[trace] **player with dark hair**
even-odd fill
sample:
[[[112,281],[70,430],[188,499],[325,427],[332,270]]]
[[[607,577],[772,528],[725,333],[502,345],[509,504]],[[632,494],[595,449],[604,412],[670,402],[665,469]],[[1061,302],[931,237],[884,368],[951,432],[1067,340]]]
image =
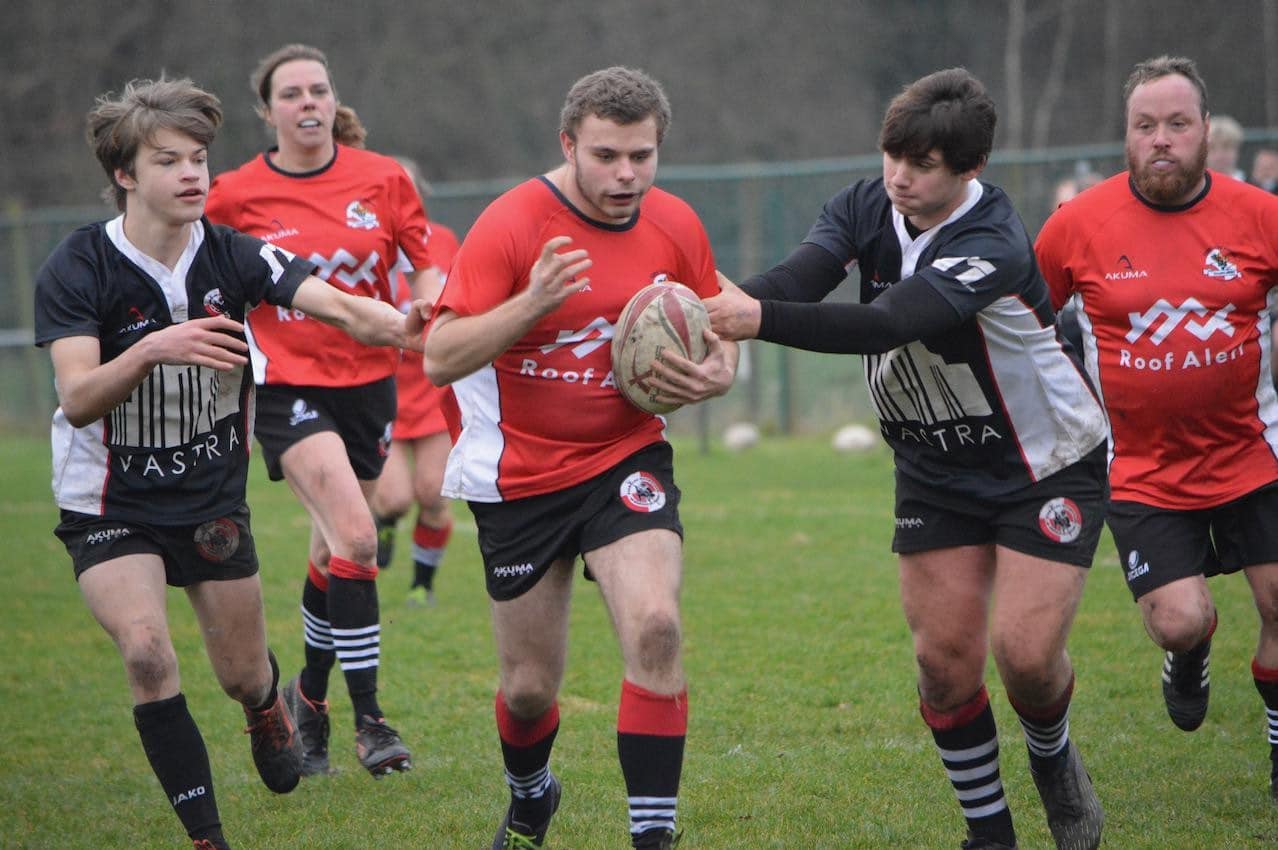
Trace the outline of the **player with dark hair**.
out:
[[[88,116],[89,141],[110,180],[121,216],[77,229],[56,248],[39,272],[36,295],[36,343],[50,348],[60,405],[53,418],[54,492],[62,516],[56,532],[70,553],[84,602],[120,649],[133,698],[135,723],[150,764],[197,850],[226,849],[205,745],[183,695],[166,613],[166,584],[184,588],[196,613],[214,672],[226,693],[244,706],[255,764],[267,788],[282,794],[296,787],[303,764],[299,736],[278,688],[278,668],[266,645],[261,583],[245,497],[254,390],[243,324],[245,307],[262,301],[312,315],[374,345],[417,345],[423,323],[420,305],[407,320],[391,306],[342,294],[312,275],[314,264],[202,218],[209,182],[207,155],[223,115],[217,98],[186,80],[132,81],[119,96],[103,95]]]
[[[390,566],[397,523],[416,503],[417,513],[412,532],[413,575],[406,603],[416,609],[435,605],[434,580],[452,534],[453,524],[449,501],[441,493],[443,474],[451,444],[443,408],[452,391],[433,385],[424,374],[422,356],[406,351],[396,375],[398,405],[390,449],[383,471],[370,500],[378,530],[378,567]],[[459,245],[453,230],[432,220],[429,251],[442,286]],[[395,271],[399,301],[406,309],[415,297],[434,303],[439,291],[413,293],[399,265]],[[431,190],[415,161],[404,157],[395,157],[409,175],[424,203]]]
[[[1102,393],[1112,428],[1110,478],[1114,500],[1108,518],[1129,590],[1139,605],[1147,633],[1163,651],[1162,692],[1171,721],[1185,731],[1197,730],[1208,712],[1210,647],[1218,619],[1206,577],[1242,570],[1249,584],[1261,619],[1251,671],[1267,713],[1271,793],[1278,801],[1278,526],[1278,404],[1271,373],[1272,320],[1278,297],[1278,200],[1265,191],[1206,169],[1210,133],[1206,86],[1191,59],[1163,56],[1137,64],[1125,87],[1127,169],[1060,208],[1046,222],[1035,247],[1056,304],[1073,298],[1085,337],[1086,363]]]
[[[616,66],[587,75],[572,86],[561,114],[560,141],[565,163],[508,191],[489,206],[470,229],[452,268],[426,340],[425,369],[434,383],[453,385],[460,412],[461,431],[448,460],[443,493],[468,500],[478,528],[501,672],[495,710],[511,801],[492,845],[495,850],[541,849],[561,788],[548,763],[559,725],[557,695],[564,672],[574,560],[580,554],[612,617],[625,666],[617,722],[618,754],[629,800],[631,841],[636,848],[672,848],[689,703],[681,660],[679,596],[682,568],[680,500],[663,420],[630,405],[616,388],[610,369],[610,341],[621,310],[636,291],[658,280],[678,280],[705,297],[717,291],[713,257],[704,227],[687,203],[653,186],[661,141],[669,122],[670,108],[659,83],[641,72]],[[736,371],[737,349],[707,332],[708,356],[700,366],[684,360],[666,387],[665,401],[687,404],[726,392]]]
[[[334,662],[339,662],[353,707],[357,759],[375,777],[411,767],[411,753],[385,718],[377,697],[381,626],[376,582],[376,528],[367,502],[388,452],[396,404],[394,378],[399,352],[361,345],[300,313],[262,306],[247,316],[260,401],[255,430],[271,480],[285,479],[312,518],[308,567],[301,601],[306,665],[285,687],[285,696],[296,715],[305,750],[305,775],[329,773],[328,682]],[[393,305],[391,270],[402,250],[414,270],[409,277],[426,281],[434,277],[426,244],[428,225],[418,196],[406,172],[391,158],[336,142],[335,133],[361,144],[364,136],[353,112],[339,105],[325,55],[314,47],[292,43],[265,57],[251,77],[261,117],[274,130],[277,146],[213,181],[208,216],[316,262],[331,287]]]
[[[1105,418],[1079,363],[1058,340],[1047,291],[1020,219],[1002,190],[977,180],[991,151],[997,112],[980,82],[964,69],[949,69],[916,80],[891,102],[882,125],[883,178],[858,181],[830,199],[803,243],[782,263],[737,288],[724,279],[724,294],[707,301],[714,330],[728,339],[758,338],[808,350],[864,354],[868,387],[897,469],[894,550],[899,556],[902,601],[917,657],[920,706],[967,821],[965,848],[1015,848],[1015,832],[1000,776],[998,736],[983,677],[989,650],[1026,736],[1030,765],[1057,848],[1092,850],[1099,844],[1104,814],[1068,730],[1074,675],[1065,644],[1102,528],[1107,496],[1105,477]],[[855,265],[860,274],[854,303],[822,302]]]

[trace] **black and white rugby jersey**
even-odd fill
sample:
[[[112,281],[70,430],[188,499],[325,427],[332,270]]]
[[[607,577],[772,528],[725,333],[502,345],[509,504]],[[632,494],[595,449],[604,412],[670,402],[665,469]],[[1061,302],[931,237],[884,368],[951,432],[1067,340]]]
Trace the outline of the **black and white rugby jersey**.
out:
[[[224,371],[192,365],[158,365],[128,398],[101,420],[79,429],[69,424],[60,407],[52,417],[53,487],[58,506],[70,511],[164,525],[193,524],[226,515],[244,503],[253,414],[253,379],[247,367]],[[56,248],[38,272],[35,302],[36,344],[42,346],[64,337],[89,336],[99,339],[102,363],[108,362],[147,335],[179,322],[221,314],[242,322],[247,309],[262,301],[288,308],[300,283],[315,270],[313,264],[237,231],[202,220],[192,225],[189,244],[173,270],[143,253],[125,238],[122,217],[78,228]]]
[[[888,198],[881,178],[856,182],[829,200],[804,241],[826,248],[847,267],[857,266],[860,282],[854,293],[859,303],[868,304],[898,282],[917,276],[926,280],[957,312],[957,324],[934,337],[917,340],[881,354],[865,354],[865,376],[883,436],[894,450],[899,472],[953,492],[978,497],[1014,492],[1081,459],[1106,439],[1108,423],[1078,360],[1065,352],[1057,335],[1048,290],[1036,264],[1029,237],[1010,201],[1000,189],[972,179],[963,202],[944,222],[914,237]]]

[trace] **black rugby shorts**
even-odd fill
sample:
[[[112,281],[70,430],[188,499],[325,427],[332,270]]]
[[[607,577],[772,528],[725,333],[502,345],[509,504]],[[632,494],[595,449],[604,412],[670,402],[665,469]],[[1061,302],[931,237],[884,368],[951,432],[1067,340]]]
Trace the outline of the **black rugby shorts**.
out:
[[[118,520],[68,511],[61,511],[61,522],[54,530],[71,556],[76,578],[95,565],[127,555],[144,554],[158,555],[164,563],[167,585],[183,587],[202,582],[236,579],[251,576],[258,572],[258,561],[251,531],[249,508],[245,505],[229,515],[193,525],[165,526]]]
[[[1235,572],[1250,566],[1278,561],[1278,483],[1273,483],[1218,507],[1200,510],[1177,511],[1129,501],[1114,500],[1107,520],[1118,549],[1120,566],[1134,600],[1177,579],[1199,575],[1210,576]]]
[[[998,497],[979,499],[946,492],[896,472],[895,532],[891,551],[904,554],[969,545],[995,544],[1036,557],[1090,568],[1100,536],[1109,499],[1105,443],[1083,458],[1046,478],[1020,490]]]
[[[662,441],[642,449],[604,473],[563,490],[505,502],[468,502],[476,522],[489,597],[500,602],[518,597],[534,586],[558,558],[571,559],[635,533],[652,529],[666,529],[684,535],[677,509],[682,495],[674,482],[672,446]]]
[[[342,439],[351,465],[359,480],[373,480],[379,477],[390,448],[392,427],[396,412],[396,394],[394,376],[368,384],[351,387],[333,387],[262,385],[257,386],[257,406],[254,433],[260,445],[270,480],[276,481],[284,479],[280,459],[286,450],[303,439],[317,433],[334,432]]]

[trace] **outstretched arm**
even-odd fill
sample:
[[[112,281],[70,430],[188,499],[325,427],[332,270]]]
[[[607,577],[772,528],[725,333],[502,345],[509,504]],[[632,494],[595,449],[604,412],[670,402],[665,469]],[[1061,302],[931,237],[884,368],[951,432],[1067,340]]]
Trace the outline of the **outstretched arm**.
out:
[[[391,346],[418,351],[422,350],[422,335],[429,310],[425,302],[414,302],[413,308],[405,315],[389,303],[372,298],[352,295],[341,291],[315,276],[310,276],[301,283],[293,297],[292,306],[312,317],[339,328],[361,343],[373,346]]]

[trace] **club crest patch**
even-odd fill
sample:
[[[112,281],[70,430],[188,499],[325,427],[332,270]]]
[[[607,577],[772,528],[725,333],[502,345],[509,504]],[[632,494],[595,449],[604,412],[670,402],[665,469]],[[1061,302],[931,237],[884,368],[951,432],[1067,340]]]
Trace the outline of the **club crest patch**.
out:
[[[232,556],[238,549],[240,540],[239,530],[235,522],[224,517],[204,523],[197,528],[194,535],[194,541],[201,556],[211,562],[221,562]]]
[[[644,513],[659,511],[666,503],[666,494],[659,481],[649,473],[642,471],[631,473],[622,483],[619,492],[622,502],[633,511]]]
[[[1071,543],[1078,538],[1082,530],[1082,514],[1076,503],[1067,498],[1061,497],[1050,500],[1043,505],[1039,513],[1039,526],[1045,536],[1057,543]]]

